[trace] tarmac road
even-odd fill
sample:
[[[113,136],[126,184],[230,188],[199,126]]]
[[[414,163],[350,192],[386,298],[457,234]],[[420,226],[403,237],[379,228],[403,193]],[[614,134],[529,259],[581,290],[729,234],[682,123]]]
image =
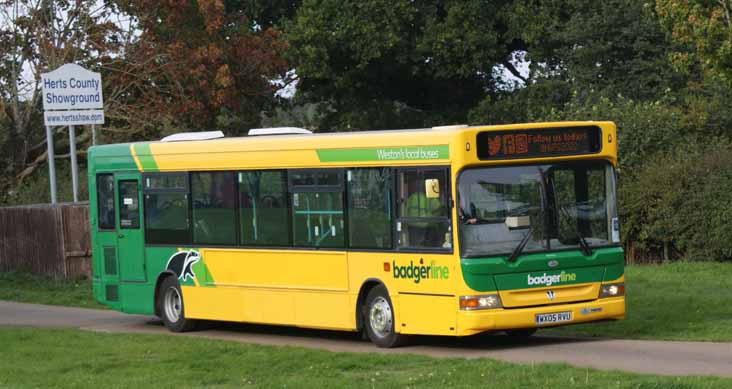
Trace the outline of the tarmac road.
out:
[[[732,377],[732,343],[651,341],[633,340],[583,339],[537,335],[528,339],[519,340],[500,335],[481,335],[462,338],[442,337],[416,337],[409,346],[393,349],[380,349],[361,339],[353,333],[270,326],[235,324],[217,324],[206,330],[183,334],[172,334],[165,329],[157,318],[147,316],[131,315],[110,311],[29,304],[0,301],[0,326],[61,327],[103,332],[134,332],[168,334],[172,336],[199,336],[248,343],[297,346],[341,352],[388,353],[402,353],[419,354],[437,357],[487,358],[520,363],[558,362],[580,367],[666,375],[709,375],[725,377]]]

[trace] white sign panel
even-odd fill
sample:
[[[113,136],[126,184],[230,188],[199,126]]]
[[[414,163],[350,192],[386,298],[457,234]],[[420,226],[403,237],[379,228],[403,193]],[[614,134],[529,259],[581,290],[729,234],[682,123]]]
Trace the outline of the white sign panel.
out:
[[[42,83],[43,103],[44,111],[55,110],[68,110],[99,109],[103,108],[101,74],[89,71],[78,65],[74,64],[66,64],[53,71],[42,74]]]
[[[104,124],[104,110],[83,110],[81,111],[44,111],[44,117],[45,125],[50,126],[88,125],[91,124]]]

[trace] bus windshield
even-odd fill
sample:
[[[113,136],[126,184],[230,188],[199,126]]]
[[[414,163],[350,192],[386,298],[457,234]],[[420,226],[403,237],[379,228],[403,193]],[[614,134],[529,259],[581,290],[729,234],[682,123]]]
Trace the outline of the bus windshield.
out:
[[[593,247],[606,246],[619,243],[615,190],[615,177],[613,167],[606,161],[579,161],[548,164],[466,169],[458,179],[461,255],[466,258],[505,255],[511,260],[521,253],[576,249],[581,249],[585,255],[590,254]]]

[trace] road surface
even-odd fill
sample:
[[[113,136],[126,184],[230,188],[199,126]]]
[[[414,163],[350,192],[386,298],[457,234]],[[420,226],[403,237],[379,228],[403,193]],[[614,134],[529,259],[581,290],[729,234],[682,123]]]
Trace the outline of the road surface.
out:
[[[438,357],[488,358],[510,362],[527,363],[555,362],[604,370],[616,370],[663,375],[709,375],[732,378],[732,343],[651,341],[635,340],[581,339],[538,335],[528,339],[518,340],[500,335],[484,335],[461,338],[443,337],[416,337],[409,346],[393,349],[379,349],[352,333],[269,326],[234,324],[218,324],[206,330],[183,334],[172,334],[165,329],[157,318],[147,316],[129,315],[113,311],[51,306],[0,301],[0,326],[61,327],[103,332],[134,332],[168,334],[172,336],[196,336],[248,343],[297,346],[341,352],[388,353],[407,353]]]

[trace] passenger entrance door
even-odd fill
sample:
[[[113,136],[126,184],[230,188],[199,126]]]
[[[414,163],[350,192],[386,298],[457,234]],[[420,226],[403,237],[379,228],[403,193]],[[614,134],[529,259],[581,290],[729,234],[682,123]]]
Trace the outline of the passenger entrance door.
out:
[[[93,269],[95,279],[102,280],[98,288],[95,282],[94,295],[98,301],[102,301],[114,307],[119,303],[119,270],[117,250],[117,220],[116,187],[113,173],[102,173],[97,175],[94,183],[96,188],[96,212],[89,215],[96,214],[96,218],[91,221],[95,230]]]
[[[117,241],[120,275],[122,281],[146,282],[146,268],[144,250],[144,239],[141,224],[141,186],[139,174],[123,173],[115,174],[116,200],[118,212],[117,217],[118,222],[116,227],[117,233]]]

